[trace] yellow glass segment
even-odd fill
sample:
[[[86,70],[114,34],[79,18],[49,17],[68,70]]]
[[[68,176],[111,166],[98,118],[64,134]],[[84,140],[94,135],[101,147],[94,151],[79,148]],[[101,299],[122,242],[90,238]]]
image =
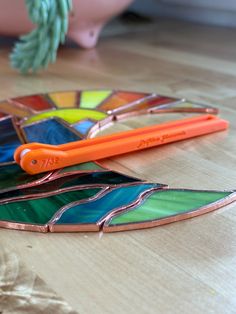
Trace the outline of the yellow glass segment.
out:
[[[83,108],[95,108],[108,97],[112,94],[112,91],[108,90],[101,90],[96,91],[85,91],[81,93],[80,107]]]
[[[60,92],[56,93],[52,93],[48,94],[49,97],[58,108],[72,108],[77,106],[77,92]]]
[[[53,110],[45,112],[32,116],[25,121],[25,124],[30,124],[30,123],[53,117],[57,117],[62,119],[69,123],[69,124],[73,124],[82,120],[89,118],[98,121],[103,119],[107,117],[107,114],[98,111],[82,109],[60,109],[56,110]]]

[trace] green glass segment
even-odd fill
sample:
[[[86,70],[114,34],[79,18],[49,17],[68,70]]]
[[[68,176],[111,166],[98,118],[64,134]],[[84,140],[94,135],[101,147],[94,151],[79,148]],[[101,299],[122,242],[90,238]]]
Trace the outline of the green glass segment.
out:
[[[160,191],[157,191],[151,194],[148,198],[143,201],[141,205],[129,211],[122,214],[116,216],[110,220],[109,225],[114,225],[125,224],[155,220],[192,211],[204,206],[220,200],[226,197],[232,193],[230,192],[200,191],[185,190],[164,190]]]
[[[79,171],[94,171],[99,170],[103,171],[106,169],[93,162],[85,162],[87,163],[83,163],[76,165],[72,166],[61,169],[60,171],[61,175],[63,173],[67,173],[67,172],[71,173]]]
[[[25,121],[25,125],[42,120],[47,118],[56,117],[60,118],[64,120],[70,124],[73,124],[82,120],[87,119],[89,118],[94,120],[99,121],[107,117],[105,113],[93,110],[83,109],[59,109],[57,110],[53,110],[45,112],[32,116]]]
[[[108,90],[99,90],[95,91],[85,91],[81,93],[80,107],[85,108],[95,108],[108,97],[111,95],[112,91]]]
[[[46,174],[40,174],[32,176],[33,175],[29,175],[25,172],[16,164],[12,164],[4,166],[0,166],[0,194],[2,191],[16,189],[18,186],[28,184],[43,178]]]
[[[88,202],[76,205],[70,208],[65,212],[61,216],[58,220],[56,224],[72,224],[91,223],[95,223],[115,209],[132,204],[139,199],[140,195],[150,189],[156,187],[156,184],[140,184],[138,185],[126,186],[117,188],[110,191],[104,195],[95,200]]]
[[[63,193],[56,195],[44,198],[35,199],[33,200],[21,201],[5,204],[0,205],[0,220],[4,221],[8,221],[21,223],[36,224],[43,225],[47,223],[59,209],[68,204],[77,201],[91,197],[98,193],[101,190],[97,188],[95,189],[87,189]]]

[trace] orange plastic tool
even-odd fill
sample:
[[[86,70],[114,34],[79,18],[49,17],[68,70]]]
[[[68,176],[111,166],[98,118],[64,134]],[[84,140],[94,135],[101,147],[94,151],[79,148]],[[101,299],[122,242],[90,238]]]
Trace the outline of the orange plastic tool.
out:
[[[147,148],[198,136],[219,131],[224,130],[228,127],[228,122],[216,116],[210,115],[203,115],[192,117],[152,126],[150,126],[105,136],[73,142],[56,146],[37,143],[24,144],[17,148],[14,155],[15,160],[24,170],[30,174],[35,174],[53,170],[77,164],[101,159]]]

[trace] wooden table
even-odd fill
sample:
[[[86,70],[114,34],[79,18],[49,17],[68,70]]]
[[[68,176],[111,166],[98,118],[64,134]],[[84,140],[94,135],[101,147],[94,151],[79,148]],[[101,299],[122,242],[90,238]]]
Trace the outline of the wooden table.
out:
[[[41,278],[46,289],[52,289],[56,295],[64,300],[65,308],[56,313],[67,313],[69,305],[75,312],[83,313],[235,313],[236,309],[236,226],[236,204],[235,203],[212,213],[196,218],[152,229],[110,234],[87,233],[73,234],[41,234],[0,229],[1,261],[6,260],[7,256],[23,263],[25,272],[32,271],[31,278]],[[66,47],[60,50],[57,63],[44,72],[34,76],[19,76],[8,64],[9,45],[1,42],[0,57],[0,99],[16,96],[59,90],[68,90],[88,88],[110,88],[152,92],[186,98],[204,103],[210,103],[221,109],[221,116],[232,123],[229,131],[142,152],[109,160],[105,163],[113,169],[157,182],[167,183],[172,187],[184,187],[200,189],[236,189],[236,45],[235,36],[236,30],[203,26],[165,20],[139,28],[135,32],[132,28],[116,35],[102,37],[96,49],[86,51],[78,48]],[[140,124],[139,120],[129,122]]]

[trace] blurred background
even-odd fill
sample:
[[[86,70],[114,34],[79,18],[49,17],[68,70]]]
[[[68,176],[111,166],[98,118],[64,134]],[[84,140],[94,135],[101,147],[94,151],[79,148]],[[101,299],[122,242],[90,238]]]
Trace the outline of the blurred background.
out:
[[[234,0],[169,0],[136,0],[129,9],[141,14],[146,14],[153,17],[161,16],[172,17],[180,19],[208,24],[227,26],[231,26],[236,27],[236,1]]]

